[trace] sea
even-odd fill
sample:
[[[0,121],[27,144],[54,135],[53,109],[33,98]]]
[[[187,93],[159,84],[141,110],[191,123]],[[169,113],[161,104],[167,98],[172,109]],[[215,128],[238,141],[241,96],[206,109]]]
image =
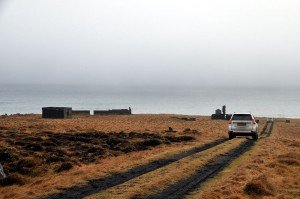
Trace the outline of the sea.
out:
[[[265,88],[237,87],[233,88],[229,87],[171,87],[144,87],[138,86],[126,87],[122,87],[70,85],[0,85],[0,114],[28,114],[32,113],[37,114],[42,114],[42,107],[57,106],[62,106],[71,107],[75,110],[101,110],[127,108],[131,107],[134,114],[173,114],[196,115],[210,115],[214,113],[216,109],[220,109],[225,104],[227,108],[227,113],[242,112],[251,112],[256,116],[275,117],[279,118],[283,117],[288,118],[300,118],[300,89],[296,88]]]

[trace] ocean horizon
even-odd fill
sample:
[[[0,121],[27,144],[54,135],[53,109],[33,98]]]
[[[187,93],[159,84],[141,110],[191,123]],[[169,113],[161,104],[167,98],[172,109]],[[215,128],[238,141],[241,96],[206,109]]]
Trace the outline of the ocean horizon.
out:
[[[275,117],[300,118],[300,91],[296,88],[262,88],[240,87],[233,88],[228,87],[224,88],[204,87],[190,87],[186,86],[178,87],[132,87],[128,88],[95,86],[55,85],[0,85],[0,114],[31,114],[41,114],[42,107],[55,106],[64,106],[71,107],[75,110],[100,110],[126,108],[131,107],[134,114],[173,114],[196,115],[210,115],[214,113],[215,109],[221,108],[225,104],[227,107],[227,113],[242,112],[251,112],[256,116]]]

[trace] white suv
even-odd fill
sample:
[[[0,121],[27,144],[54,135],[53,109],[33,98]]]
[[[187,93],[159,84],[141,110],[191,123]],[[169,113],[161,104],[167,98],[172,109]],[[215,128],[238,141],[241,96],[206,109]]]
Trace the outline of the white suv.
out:
[[[232,139],[236,137],[237,136],[252,136],[253,140],[257,140],[258,138],[258,124],[259,120],[255,120],[254,116],[250,113],[234,113],[231,118],[229,122],[228,132],[229,136],[229,139]]]

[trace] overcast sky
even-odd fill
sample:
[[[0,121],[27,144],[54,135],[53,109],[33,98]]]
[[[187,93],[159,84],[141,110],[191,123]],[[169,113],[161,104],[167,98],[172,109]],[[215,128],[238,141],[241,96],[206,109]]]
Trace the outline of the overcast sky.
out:
[[[217,86],[237,85],[242,86],[300,86],[300,0],[157,0],[146,1],[136,0],[0,0],[0,84],[14,83],[55,84],[88,84],[122,86],[142,85],[159,85],[166,86],[187,85],[200,86],[204,85]]]

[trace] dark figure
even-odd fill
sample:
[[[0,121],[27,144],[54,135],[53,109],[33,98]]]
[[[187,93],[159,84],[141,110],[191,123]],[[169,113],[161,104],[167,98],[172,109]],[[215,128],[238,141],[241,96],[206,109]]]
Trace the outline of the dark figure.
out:
[[[225,116],[226,114],[226,105],[225,105],[222,107],[222,111]]]

